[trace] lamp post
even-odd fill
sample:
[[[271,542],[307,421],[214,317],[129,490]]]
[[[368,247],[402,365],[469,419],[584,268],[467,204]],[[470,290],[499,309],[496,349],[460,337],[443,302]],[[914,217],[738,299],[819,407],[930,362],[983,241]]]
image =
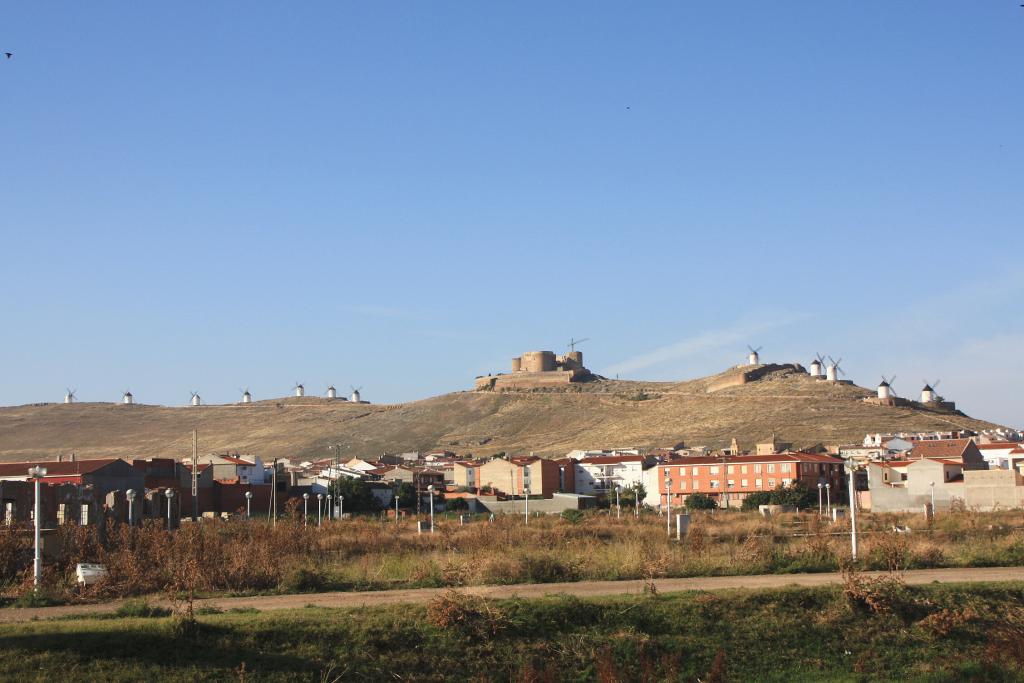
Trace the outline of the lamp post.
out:
[[[34,481],[34,549],[33,582],[34,588],[38,589],[41,579],[41,522],[41,481],[47,472],[46,468],[39,466],[35,466],[28,469],[28,474]]]
[[[332,500],[332,494],[328,493],[326,498],[327,500],[327,504],[326,509],[327,507],[326,517],[329,522],[333,517]]]
[[[167,500],[167,526],[169,532],[172,528],[172,500],[174,497],[174,490],[169,488],[165,490],[165,496]]]
[[[935,512],[935,483],[933,480],[930,484],[930,491],[931,505],[932,515],[934,518]]]
[[[847,461],[846,467],[848,475],[851,527],[851,543],[852,561],[857,562],[857,547],[856,524],[856,507],[854,477],[854,466],[852,458]]]
[[[823,494],[824,484],[819,481],[817,485],[819,497],[819,518],[823,512]]]
[[[395,508],[395,514],[396,526],[399,522],[399,500],[400,496],[401,484],[400,480],[396,480],[396,487],[394,496]]]
[[[133,511],[134,501],[136,497],[136,491],[133,489],[128,489],[126,492],[126,497],[128,501],[128,520],[129,526],[134,526],[134,518]]]
[[[524,487],[525,501],[525,519],[524,523],[528,525],[529,521],[529,498],[530,490],[528,486]]]
[[[251,500],[253,495],[251,491],[245,491],[246,505],[246,511],[247,519],[251,518]]]
[[[304,527],[306,527],[308,522],[308,504],[309,494],[304,492],[302,496],[304,502],[303,504],[304,508],[303,519]]]
[[[640,498],[639,496],[641,485],[640,483],[637,483],[634,488],[635,500],[635,517],[639,520],[640,512]]]
[[[828,516],[831,517],[832,513],[831,509],[830,496],[830,483],[825,483],[826,503],[826,511]]]
[[[430,531],[432,535],[434,532],[434,497],[433,499],[435,489],[433,484],[428,486],[429,499],[430,511]]]
[[[615,488],[616,497],[617,519],[621,519],[621,511],[620,498],[621,486],[617,484]]]
[[[322,504],[324,499],[324,495],[322,493],[318,493],[317,496],[318,528],[322,526]]]
[[[671,479],[668,474],[668,470],[666,468],[666,475],[664,479],[665,484],[667,509],[666,510],[666,529],[668,537],[671,539]]]
[[[343,505],[344,497],[340,492],[337,496],[339,507],[339,519],[343,521]]]

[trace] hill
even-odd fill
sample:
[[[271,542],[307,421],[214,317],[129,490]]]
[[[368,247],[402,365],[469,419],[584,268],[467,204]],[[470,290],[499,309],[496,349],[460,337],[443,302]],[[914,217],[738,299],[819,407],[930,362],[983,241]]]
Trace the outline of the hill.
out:
[[[331,444],[341,444],[346,456],[376,456],[385,452],[446,448],[461,454],[526,453],[561,455],[574,448],[689,445],[726,446],[734,436],[745,449],[773,435],[799,447],[820,443],[859,442],[867,432],[943,430],[958,427],[977,430],[997,426],[956,412],[930,410],[916,403],[906,407],[872,405],[861,400],[874,393],[861,387],[814,380],[800,370],[783,367],[747,384],[727,386],[737,369],[701,379],[674,383],[601,380],[554,389],[513,392],[458,392],[403,404],[373,405],[306,397],[262,401],[246,404],[176,407],[101,403],[39,404],[0,408],[0,460],[41,459],[74,452],[80,457],[181,457],[191,453],[191,429],[199,430],[201,452],[253,452],[265,458],[327,456]]]

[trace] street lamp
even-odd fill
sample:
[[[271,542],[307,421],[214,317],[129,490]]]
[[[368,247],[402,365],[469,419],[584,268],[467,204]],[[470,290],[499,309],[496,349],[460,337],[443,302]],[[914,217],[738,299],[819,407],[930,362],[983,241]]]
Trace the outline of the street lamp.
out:
[[[639,520],[640,510],[640,496],[639,496],[641,485],[640,483],[637,483],[634,488],[635,500],[635,517]]]
[[[433,484],[427,486],[428,487],[430,510],[430,532],[434,534],[434,492],[435,488]]]
[[[621,511],[620,498],[621,486],[617,484],[615,488],[616,497],[617,519],[621,519]]]
[[[396,526],[399,522],[399,500],[401,488],[401,481],[397,479],[395,481],[395,491],[394,495],[395,509],[395,514]]]
[[[524,487],[525,501],[525,521],[524,523],[528,525],[529,519],[529,499],[530,489],[528,486]]]
[[[332,494],[328,493],[326,497],[327,501],[327,505],[326,507],[327,509],[326,516],[329,521],[333,518],[332,499]]]
[[[133,489],[128,489],[126,492],[126,497],[128,501],[128,520],[129,526],[133,526],[134,522],[133,507],[136,496],[136,491]]]
[[[252,491],[246,491],[244,495],[246,499],[246,511],[247,519],[251,517],[251,500],[253,496]]]
[[[666,468],[666,475],[664,479],[665,484],[667,508],[666,509],[666,528],[668,537],[671,538],[671,491],[670,489],[672,480],[668,474],[668,470]]]
[[[174,490],[169,488],[165,490],[165,494],[167,501],[167,509],[168,528],[169,532],[172,528],[172,500],[174,496]]]
[[[830,483],[825,483],[826,503],[826,511],[828,516],[831,517],[832,513],[831,509],[830,496]]]
[[[933,518],[935,513],[935,483],[933,480],[930,484],[931,508]]]
[[[343,506],[344,496],[339,493],[337,497],[339,504],[339,519],[343,520]]]
[[[846,468],[848,473],[851,526],[851,538],[852,560],[857,562],[857,547],[856,524],[856,507],[854,477],[854,464],[852,458],[846,462]],[[829,485],[826,484],[826,490]]]
[[[823,512],[823,494],[824,484],[819,481],[817,485],[819,497],[819,518]]]
[[[318,528],[322,526],[322,511],[321,513],[323,498],[324,500],[324,495],[321,493],[317,493],[318,518]]]
[[[42,478],[46,476],[47,469],[38,465],[28,469],[28,476],[34,480],[34,547],[33,584],[35,589],[38,589],[41,579],[41,490],[40,490]]]
[[[307,526],[308,518],[308,504],[309,494],[304,492],[302,496],[304,503],[304,510],[303,519],[304,527]]]

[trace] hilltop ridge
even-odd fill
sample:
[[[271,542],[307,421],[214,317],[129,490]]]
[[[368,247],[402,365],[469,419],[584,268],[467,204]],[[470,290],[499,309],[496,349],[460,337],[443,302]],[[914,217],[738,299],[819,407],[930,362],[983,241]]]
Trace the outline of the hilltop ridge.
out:
[[[811,378],[799,366],[773,366],[754,381],[731,385],[736,374],[750,369],[740,366],[706,377],[676,382],[649,382],[603,379],[561,387],[511,391],[463,391],[400,404],[366,404],[312,397],[289,397],[238,404],[173,407],[108,403],[40,404],[0,408],[0,461],[44,459],[74,452],[80,457],[183,457],[191,452],[191,429],[199,430],[202,452],[233,451],[254,453],[264,457],[327,457],[329,445],[341,444],[346,457],[373,457],[385,452],[445,448],[460,454],[535,453],[548,456],[561,455],[575,448],[642,447],[670,446],[682,442],[713,447],[725,447],[734,436],[745,449],[774,435],[799,447],[820,443],[859,442],[867,432],[948,430],[955,427],[978,430],[999,426],[952,411],[934,410],[920,404],[899,407],[870,404],[862,400],[875,392],[852,384],[836,384]]]

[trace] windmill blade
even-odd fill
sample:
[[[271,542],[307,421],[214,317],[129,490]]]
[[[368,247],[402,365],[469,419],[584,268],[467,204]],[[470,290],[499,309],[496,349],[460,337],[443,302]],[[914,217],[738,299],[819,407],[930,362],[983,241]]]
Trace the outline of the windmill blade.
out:
[[[941,381],[942,380],[937,380],[931,385],[933,389],[937,388]]]

